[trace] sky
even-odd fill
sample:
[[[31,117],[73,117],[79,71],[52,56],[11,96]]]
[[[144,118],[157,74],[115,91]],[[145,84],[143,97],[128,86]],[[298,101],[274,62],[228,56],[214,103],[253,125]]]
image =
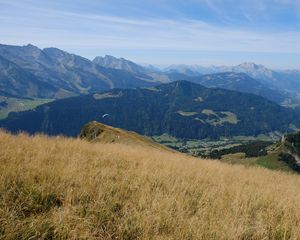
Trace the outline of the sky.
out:
[[[243,62],[254,62],[278,69],[300,69],[300,0],[47,0],[0,0],[0,43],[14,45],[25,45],[30,43],[41,48],[54,47],[92,59],[97,56],[110,55],[127,58],[136,62],[160,65],[177,64],[220,65],[234,65]]]

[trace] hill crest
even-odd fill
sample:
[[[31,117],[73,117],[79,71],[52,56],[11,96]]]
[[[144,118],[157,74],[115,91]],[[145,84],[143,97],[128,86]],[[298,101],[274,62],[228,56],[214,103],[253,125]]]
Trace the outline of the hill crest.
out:
[[[174,151],[170,149],[151,140],[134,132],[125,130],[100,123],[96,121],[92,121],[83,126],[79,135],[79,138],[86,140],[93,143],[99,142],[102,143],[118,143],[128,145],[153,147],[157,149]]]

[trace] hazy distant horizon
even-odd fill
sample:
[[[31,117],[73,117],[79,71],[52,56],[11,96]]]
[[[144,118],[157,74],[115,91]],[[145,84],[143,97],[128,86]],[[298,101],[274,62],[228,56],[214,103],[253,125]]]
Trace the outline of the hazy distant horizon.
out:
[[[231,62],[227,61],[226,63],[211,62],[206,60],[195,62],[181,62],[179,58],[178,62],[175,61],[173,62],[160,63],[162,62],[143,62],[132,58],[119,55],[115,55],[110,53],[96,54],[89,56],[85,56],[77,52],[71,50],[71,51],[67,50],[63,48],[58,48],[61,50],[65,51],[69,53],[77,55],[85,58],[91,61],[96,57],[104,57],[107,55],[112,56],[116,58],[123,58],[127,60],[131,61],[139,65],[146,67],[150,65],[154,65],[153,66],[161,69],[166,68],[172,65],[188,65],[190,66],[195,65],[205,67],[215,67],[228,66],[226,67],[236,66],[245,63],[254,63],[258,65],[263,65],[263,66],[272,70],[300,70],[300,65],[297,69],[297,67],[285,67],[279,66],[279,67],[266,64],[265,64],[261,62],[243,60],[229,63]],[[32,43],[18,44],[13,44],[0,42],[0,44],[6,45],[17,46],[24,46],[29,45],[29,44],[37,47],[41,49],[54,47],[52,48],[57,48],[59,47],[53,46],[45,46],[41,47],[36,44]]]
[[[147,0],[143,1],[133,0],[88,1],[78,0],[54,1],[22,0],[0,0],[0,26],[1,30],[0,43],[14,45],[24,45],[31,43],[41,48],[52,46],[92,59],[96,56],[111,55],[118,57],[123,57],[139,63],[148,63],[158,65],[180,64],[217,65],[236,65],[243,62],[253,62],[277,69],[300,69],[300,1],[286,0],[243,0],[239,1],[229,0],[225,3],[221,0],[159,0]]]

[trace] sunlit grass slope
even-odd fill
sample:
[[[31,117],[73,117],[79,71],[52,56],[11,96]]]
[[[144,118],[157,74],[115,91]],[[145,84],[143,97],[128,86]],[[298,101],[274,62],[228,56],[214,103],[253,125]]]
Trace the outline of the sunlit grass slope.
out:
[[[42,136],[31,137],[24,135],[14,136],[0,132],[0,239],[177,239],[300,239],[300,180],[298,176],[255,167],[251,168],[235,165],[229,165],[215,161],[201,160],[184,155],[144,146],[127,145],[115,143],[89,143],[79,139],[53,138]]]
[[[161,150],[165,150],[175,152],[174,150],[158,143],[153,141],[150,139],[131,131],[127,131],[119,128],[112,127],[108,125],[103,124],[96,121],[93,121],[86,124],[81,130],[79,137],[93,143],[97,142],[98,143],[117,143],[125,145],[143,146],[156,148]]]

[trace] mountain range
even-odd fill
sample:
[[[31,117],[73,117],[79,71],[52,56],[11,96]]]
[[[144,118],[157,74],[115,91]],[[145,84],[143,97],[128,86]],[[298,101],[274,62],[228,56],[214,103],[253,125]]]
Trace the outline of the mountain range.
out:
[[[163,69],[161,71],[172,73],[179,73],[188,75],[193,77],[196,76],[200,76],[206,74],[210,74],[228,72],[240,73],[244,73],[253,78],[270,87],[279,89],[283,91],[294,92],[299,92],[300,88],[300,71],[296,70],[272,70],[262,65],[257,64],[249,62],[245,62],[235,66],[214,66],[206,67],[198,65],[185,65],[181,64],[177,65],[171,65]]]
[[[147,87],[179,80],[187,80],[202,84],[208,87],[214,87],[227,89],[256,94],[267,98],[278,103],[288,105],[298,103],[300,98],[298,95],[300,88],[300,71],[273,71],[263,66],[252,63],[244,63],[234,67],[220,66],[205,67],[197,65],[172,65],[167,68],[160,70],[154,66],[144,67],[124,58],[117,58],[107,55],[103,57],[97,57],[92,61],[77,55],[68,53],[62,50],[55,48],[48,48],[40,49],[33,45],[29,44],[25,46],[13,46],[0,44],[0,96],[56,99],[78,95],[108,90],[114,88],[124,88]]]
[[[123,89],[115,89],[108,91],[63,99],[42,105],[32,110],[16,113],[12,113],[4,120],[0,121],[0,126],[13,132],[24,131],[31,133],[41,132],[52,135],[62,134],[69,136],[76,136],[79,132],[81,127],[88,122],[96,120],[105,124],[137,132],[147,136],[160,135],[165,133],[178,138],[202,139],[207,138],[215,139],[223,136],[230,137],[238,135],[255,136],[277,131],[284,132],[300,127],[300,115],[291,109],[285,108],[260,96],[228,90],[209,88],[186,81],[178,81],[149,88]]]
[[[277,90],[279,89],[269,87],[268,85],[260,81],[255,79],[244,73],[225,72],[223,73],[219,73],[204,75],[196,77],[189,77],[188,80],[202,85],[211,88],[219,88],[237,91],[242,92],[249,93],[265,97],[266,98],[279,104],[284,103],[287,99],[292,98],[294,94],[283,91]]]
[[[25,46],[18,46],[0,45],[0,87],[3,92],[21,97],[59,98],[60,98],[117,88],[126,88],[142,86],[148,86],[152,85],[157,81],[150,76],[143,74],[133,73],[126,70],[113,68],[104,67],[92,61],[74,54],[71,54],[56,48],[50,48],[40,49],[30,44]]]
[[[283,71],[273,71],[263,66],[252,63],[245,63],[231,67],[210,67],[179,65],[173,65],[165,69],[158,70],[155,66],[144,67],[129,60],[111,56],[97,57],[92,61],[83,57],[55,48],[46,48],[42,49],[30,44],[23,46],[0,45],[0,119],[9,118],[1,124],[11,130],[25,130],[31,132],[36,132],[40,131],[52,134],[60,133],[74,136],[83,123],[94,119],[102,108],[102,101],[97,100],[94,105],[94,93],[103,96],[104,92],[115,88],[120,89],[141,88],[133,91],[135,98],[112,97],[111,101],[124,101],[129,103],[122,106],[127,108],[138,104],[136,118],[141,122],[140,115],[149,119],[142,119],[144,126],[134,120],[126,121],[122,118],[129,118],[127,113],[119,118],[125,122],[112,121],[111,125],[149,135],[161,134],[167,132],[179,137],[198,138],[225,136],[230,136],[238,134],[250,135],[275,131],[284,131],[291,126],[298,127],[297,122],[289,116],[299,116],[285,109],[278,111],[288,112],[286,117],[278,116],[280,123],[270,124],[269,116],[265,116],[267,123],[262,127],[259,121],[265,121],[261,117],[272,112],[272,116],[277,116],[275,108],[282,109],[272,104],[273,111],[266,99],[283,106],[294,107],[300,105],[300,96],[297,91],[300,90],[300,72],[291,70]],[[170,102],[176,102],[174,106],[169,102],[159,103],[166,100],[159,95],[155,95],[156,90],[144,95],[149,89],[162,84],[170,84],[179,80],[185,80],[204,85],[200,87],[196,84],[191,86],[212,91],[207,95],[212,96],[221,91],[223,96],[218,104],[211,96],[206,102],[208,107],[195,111],[189,110],[191,104],[177,106],[176,98],[181,99],[184,103],[185,95],[174,95]],[[66,104],[64,111],[69,112],[68,107],[73,108],[74,102],[87,111],[87,117],[70,121],[76,121],[69,126],[63,126],[70,130],[62,131],[60,126],[54,126],[57,119],[65,121],[64,116],[48,117],[48,107],[55,115],[60,109],[59,104]],[[235,112],[235,104],[241,102],[245,95],[240,93],[250,93],[252,105],[248,101],[244,107],[246,113],[242,113],[241,109]],[[251,115],[256,107],[256,101],[261,101],[266,110],[261,109],[262,116],[255,114],[255,119]],[[183,123],[187,123],[191,126],[201,130],[194,132],[187,130],[183,132],[179,129],[171,129],[177,127],[184,128]],[[9,115],[10,113],[32,109],[44,103],[49,103],[32,111]],[[88,107],[96,106],[100,109],[86,109],[80,101],[86,101]],[[28,122],[32,121],[27,116],[33,117],[33,122],[42,121],[42,126],[37,122],[33,128]],[[150,111],[156,112],[155,108],[162,112],[157,119],[155,114]],[[76,97],[63,101],[53,101],[69,97]],[[156,120],[151,124],[147,123],[152,117]],[[75,107],[73,118],[78,118]],[[232,98],[233,93],[225,90],[237,91]],[[234,99],[234,102],[230,102],[226,99]],[[131,101],[142,101],[138,103],[131,103]],[[111,109],[117,105],[109,105]],[[158,119],[164,119],[161,124]],[[131,90],[124,90],[125,94]],[[151,100],[145,99],[149,95]],[[263,101],[259,96],[266,98]],[[241,122],[242,116],[246,117]],[[95,110],[95,114],[89,113]],[[252,119],[253,123],[246,119]],[[111,92],[106,92],[110,96]],[[26,122],[21,122],[25,118]]]

